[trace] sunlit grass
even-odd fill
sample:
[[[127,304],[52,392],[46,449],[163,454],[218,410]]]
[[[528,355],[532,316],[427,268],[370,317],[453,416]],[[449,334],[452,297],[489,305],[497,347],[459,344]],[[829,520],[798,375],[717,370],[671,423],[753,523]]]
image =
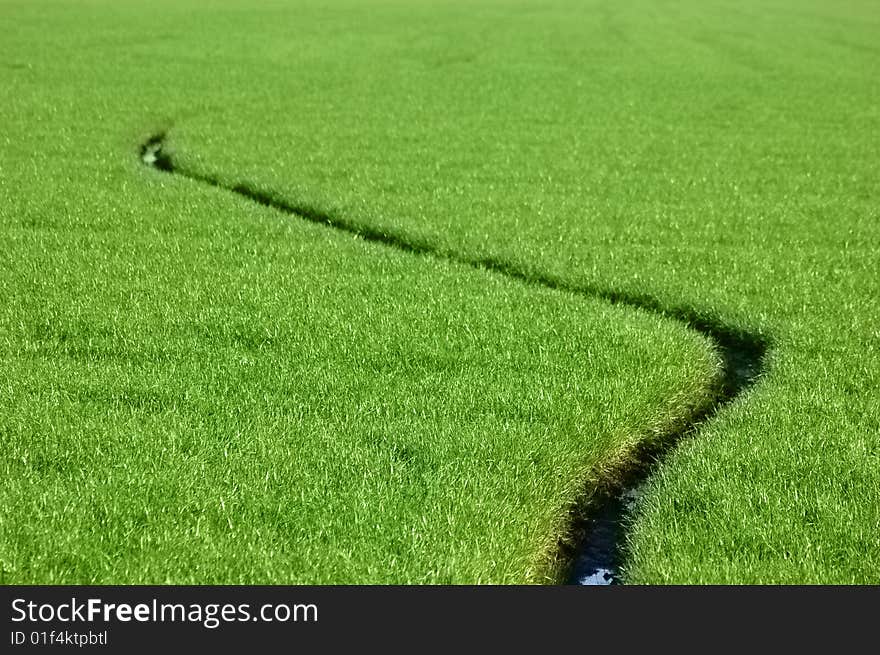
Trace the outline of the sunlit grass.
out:
[[[0,569],[7,582],[506,582],[544,579],[571,503],[592,470],[704,400],[718,364],[706,340],[675,321],[356,240],[211,188],[144,168],[136,158],[144,138],[167,128],[182,166],[243,182],[470,259],[488,258],[570,284],[644,295],[768,337],[774,345],[764,380],[674,453],[649,488],[633,527],[628,575],[637,582],[876,582],[880,483],[878,220],[878,16],[870,2],[675,3],[639,1],[631,3],[294,3],[256,9],[250,3],[199,4],[4,4],[0,11],[12,29],[1,42],[5,140],[0,158],[0,294],[2,484]]]

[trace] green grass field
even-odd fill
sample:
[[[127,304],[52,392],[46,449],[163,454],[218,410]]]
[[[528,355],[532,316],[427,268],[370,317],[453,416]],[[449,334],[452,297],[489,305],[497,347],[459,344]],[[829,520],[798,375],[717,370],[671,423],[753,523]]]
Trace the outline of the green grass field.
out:
[[[666,438],[716,397],[723,368],[715,343],[674,316],[687,316],[758,337],[769,345],[760,380],[677,445],[651,479],[630,528],[625,576],[635,583],[878,583],[880,570],[880,10],[871,0],[668,1],[355,0],[273,2],[0,2],[0,110],[0,583],[330,583],[555,582],[565,573],[559,545],[569,537],[572,510],[619,470],[640,443]],[[143,166],[139,147],[161,131],[180,170],[230,186],[243,184],[440,256],[407,252],[278,212],[230,192]],[[555,290],[461,263],[484,261],[560,287]],[[607,302],[602,295],[641,299],[664,312]]]

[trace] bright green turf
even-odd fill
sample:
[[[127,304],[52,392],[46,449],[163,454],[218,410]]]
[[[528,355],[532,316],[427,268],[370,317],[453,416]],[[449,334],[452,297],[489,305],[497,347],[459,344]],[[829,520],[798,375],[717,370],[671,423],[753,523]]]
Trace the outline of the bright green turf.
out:
[[[469,258],[487,257],[578,285],[651,295],[668,307],[685,306],[773,339],[765,379],[675,452],[651,485],[634,526],[628,575],[636,582],[877,582],[880,578],[880,288],[877,249],[880,244],[880,17],[873,2],[763,2],[422,2],[279,3],[257,10],[243,0],[207,9],[180,3],[69,4],[3,3],[0,48],[4,141],[0,156],[2,409],[3,483],[0,514],[2,579],[15,582],[378,582],[539,580],[584,473],[703,399],[715,364],[705,340],[672,321],[361,242],[278,214],[221,191],[139,167],[137,142],[168,125],[180,165],[227,179],[248,180],[286,196]]]
[[[570,507],[589,477],[613,463],[634,442],[664,429],[705,398],[718,366],[706,340],[675,322],[597,300],[525,285],[490,272],[397,251],[271,211],[234,195],[149,170],[137,158],[137,147],[165,112],[183,121],[203,103],[230,104],[251,92],[217,83],[205,63],[228,66],[211,33],[216,32],[237,53],[229,61],[247,62],[250,49],[230,41],[238,20],[222,12],[165,15],[161,20],[127,9],[114,16],[31,7],[8,14],[17,34],[4,42],[6,139],[2,169],[2,270],[0,428],[3,446],[0,549],[3,582],[159,582],[222,583],[543,581],[557,573],[553,559]],[[148,44],[151,32],[176,44],[164,57]],[[186,64],[193,43],[212,50]],[[256,77],[266,66],[259,58],[244,70]],[[255,141],[267,126],[254,122],[248,129]],[[263,171],[280,163],[276,152]],[[196,23],[207,33],[189,34]]]

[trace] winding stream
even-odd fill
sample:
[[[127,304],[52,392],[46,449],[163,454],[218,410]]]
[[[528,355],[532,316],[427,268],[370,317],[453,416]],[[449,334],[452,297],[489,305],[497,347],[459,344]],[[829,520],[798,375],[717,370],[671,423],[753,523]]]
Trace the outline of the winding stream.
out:
[[[681,322],[709,338],[721,356],[723,366],[714,394],[681,425],[655,442],[639,447],[622,470],[613,471],[600,489],[586,490],[587,503],[577,511],[580,518],[573,519],[572,532],[579,536],[577,549],[566,549],[562,554],[570,564],[568,583],[592,586],[622,583],[622,566],[626,556],[626,528],[636,501],[647,480],[666,454],[681,438],[695,434],[719,409],[733,400],[757,381],[764,368],[764,357],[770,344],[759,335],[726,325],[687,307],[669,307],[649,295],[631,295],[600,287],[571,285],[555,279],[523,271],[505,262],[489,259],[475,259],[442,253],[425,244],[409,241],[405,237],[359,226],[341,217],[333,216],[310,207],[291,204],[271,193],[242,184],[226,184],[212,177],[176,167],[164,147],[166,133],[158,133],[143,144],[140,151],[142,161],[152,168],[225,190],[284,213],[408,252],[428,255],[465,265],[491,271],[527,284],[539,285],[577,295],[599,298],[611,303],[630,306]]]

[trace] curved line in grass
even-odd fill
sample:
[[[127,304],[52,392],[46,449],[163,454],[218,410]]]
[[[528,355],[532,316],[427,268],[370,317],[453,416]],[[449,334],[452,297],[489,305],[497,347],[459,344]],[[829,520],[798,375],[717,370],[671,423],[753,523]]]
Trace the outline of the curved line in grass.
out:
[[[765,368],[764,360],[771,344],[768,338],[758,333],[732,326],[688,306],[668,306],[649,294],[637,295],[597,286],[572,284],[536,271],[527,271],[511,263],[491,258],[475,258],[442,252],[427,242],[419,242],[404,235],[371,228],[307,205],[293,204],[274,192],[245,183],[226,183],[215,177],[176,166],[165,146],[167,133],[161,132],[149,138],[140,148],[141,161],[152,168],[224,190],[284,213],[402,251],[428,256],[495,273],[520,282],[632,307],[666,318],[676,320],[710,339],[722,361],[720,374],[704,398],[696,399],[689,415],[676,421],[661,432],[645,439],[612,463],[591,475],[580,499],[571,506],[567,533],[558,535],[557,551],[545,554],[546,566],[540,578],[559,581],[570,575],[578,551],[590,552],[602,567],[610,567],[616,582],[621,582],[619,575],[625,552],[625,520],[629,512],[623,499],[627,491],[641,486],[675,444],[684,437],[698,432],[718,411],[756,383]],[[599,522],[615,524],[600,529]]]

